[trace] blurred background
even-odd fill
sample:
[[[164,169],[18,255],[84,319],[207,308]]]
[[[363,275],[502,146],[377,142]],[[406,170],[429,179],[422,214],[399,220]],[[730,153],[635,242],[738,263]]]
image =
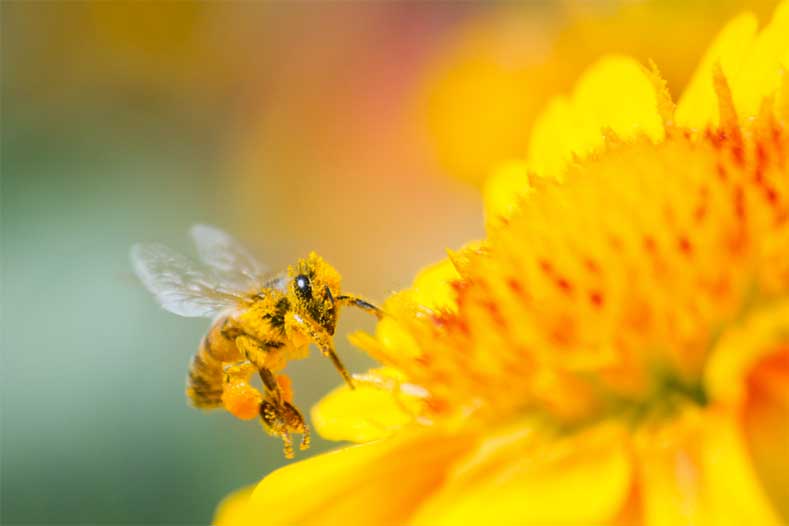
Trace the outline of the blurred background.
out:
[[[532,120],[550,95],[569,90],[580,72],[601,53],[617,52],[656,62],[677,97],[717,28],[744,7],[744,2],[663,1],[519,3],[271,2],[1,2],[2,16],[2,380],[1,523],[64,523],[206,524],[223,496],[286,463],[278,440],[265,436],[256,422],[240,422],[221,412],[203,414],[187,406],[183,392],[187,364],[209,322],[178,318],[159,309],[130,273],[127,250],[136,241],[161,241],[187,253],[187,230],[195,221],[217,224],[240,239],[273,268],[282,268],[314,248],[342,272],[345,288],[380,302],[392,291],[407,286],[418,269],[483,233],[479,183],[499,161],[523,156]],[[341,379],[315,352],[309,360],[290,364],[298,403],[305,411]],[[337,333],[338,351],[352,370],[363,370],[371,363],[344,340],[350,330],[373,328],[373,322],[361,313],[346,312]],[[774,3],[756,1],[747,6],[765,20]],[[317,439],[309,455],[336,446]]]

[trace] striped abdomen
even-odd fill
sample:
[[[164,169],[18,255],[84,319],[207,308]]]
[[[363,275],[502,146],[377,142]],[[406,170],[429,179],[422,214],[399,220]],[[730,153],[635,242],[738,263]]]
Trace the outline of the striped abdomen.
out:
[[[238,360],[238,352],[234,343],[222,334],[222,329],[225,323],[224,319],[216,322],[211,328],[206,336],[202,339],[197,353],[193,358],[189,369],[187,390],[186,391],[188,398],[195,407],[206,409],[221,407],[224,375],[223,362],[234,361]]]

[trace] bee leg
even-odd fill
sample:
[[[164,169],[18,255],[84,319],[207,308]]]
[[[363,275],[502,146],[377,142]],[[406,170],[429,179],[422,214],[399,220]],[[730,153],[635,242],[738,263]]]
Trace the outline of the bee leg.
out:
[[[302,450],[308,449],[310,445],[310,433],[309,428],[306,423],[303,416],[296,406],[289,402],[284,402],[282,409],[282,418],[288,430],[294,433],[300,433],[302,437],[299,448]]]
[[[288,432],[282,432],[280,435],[283,441],[283,453],[286,458],[291,459],[295,456],[293,448],[292,440]]]
[[[270,348],[263,345],[257,340],[246,335],[241,335],[235,338],[235,344],[243,356],[256,367],[264,386],[276,396],[277,401],[281,402],[282,398],[282,394],[280,389],[272,372],[272,369],[279,370],[285,365],[282,362],[282,354],[277,348]]]
[[[294,431],[288,421],[288,406],[273,402],[269,400],[263,400],[259,408],[259,413],[264,430],[271,435],[278,436],[282,439],[284,456],[289,459],[294,458],[294,454],[293,445],[290,433]]]
[[[309,428],[305,424],[302,431],[302,439],[300,443],[300,450],[307,450],[310,446],[311,440]]]
[[[351,306],[359,308],[374,315],[378,320],[382,319],[385,313],[381,309],[370,303],[358,297],[350,295],[341,295],[336,298],[336,304],[343,306]]]
[[[269,393],[273,394],[277,402],[281,405],[283,397],[280,386],[271,370],[264,368],[258,370],[262,382],[264,386]]]
[[[355,388],[354,384],[350,374],[340,360],[334,349],[333,344],[329,338],[328,343],[316,343],[319,347],[323,355],[329,357],[333,364],[351,390]]]
[[[351,389],[354,389],[353,381],[350,374],[342,363],[334,348],[333,338],[326,331],[310,322],[306,321],[292,312],[286,316],[286,330],[295,330],[304,334],[314,343],[318,346],[322,354],[330,359],[337,370]]]

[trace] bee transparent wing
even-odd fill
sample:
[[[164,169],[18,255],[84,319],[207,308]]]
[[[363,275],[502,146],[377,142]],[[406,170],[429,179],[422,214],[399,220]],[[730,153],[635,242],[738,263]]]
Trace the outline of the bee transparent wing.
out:
[[[186,317],[213,317],[230,308],[236,307],[244,298],[232,284],[228,285],[220,276],[208,270],[202,270],[187,258],[161,244],[137,244],[132,247],[130,255],[134,271],[146,288],[152,293],[163,308],[175,314]]]
[[[220,272],[235,283],[246,284],[247,288],[259,288],[267,278],[266,274],[268,270],[266,266],[259,263],[244,246],[227,233],[215,227],[209,225],[197,224],[190,229],[190,234],[194,241],[201,261]]]

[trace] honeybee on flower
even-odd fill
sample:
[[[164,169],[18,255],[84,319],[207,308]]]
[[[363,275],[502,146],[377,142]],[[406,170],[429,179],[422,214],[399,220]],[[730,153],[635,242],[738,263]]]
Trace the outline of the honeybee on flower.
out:
[[[351,377],[335,351],[333,340],[340,308],[344,306],[355,306],[380,317],[381,310],[359,297],[341,293],[339,273],[314,252],[281,273],[271,274],[240,244],[228,234],[212,226],[196,225],[189,230],[203,265],[199,265],[162,244],[137,244],[131,248],[131,260],[135,273],[164,309],[183,317],[207,317],[213,320],[190,366],[186,393],[192,404],[201,409],[224,408],[239,419],[247,420],[259,417],[265,431],[283,440],[285,457],[294,457],[291,434],[301,434],[300,449],[308,449],[310,442],[309,429],[302,414],[294,404],[289,377],[280,373],[289,360],[306,358],[311,342],[331,361],[350,388],[354,387]],[[260,377],[263,392],[249,383],[255,373]]]

